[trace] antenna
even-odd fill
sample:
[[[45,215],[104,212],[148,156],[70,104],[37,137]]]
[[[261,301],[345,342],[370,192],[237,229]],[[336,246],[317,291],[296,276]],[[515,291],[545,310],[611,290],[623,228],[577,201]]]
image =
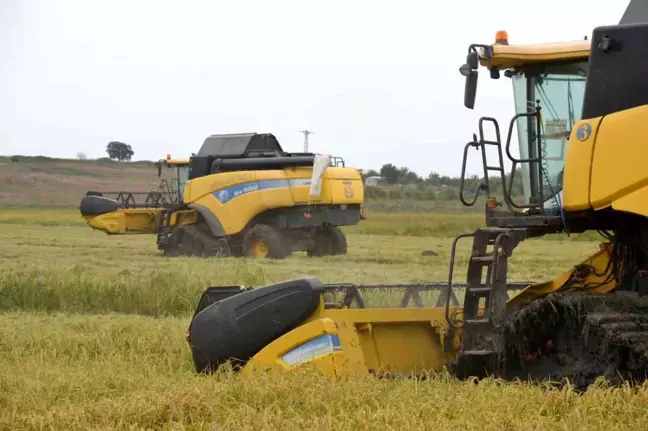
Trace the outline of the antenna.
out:
[[[314,132],[307,130],[303,130],[299,132],[304,134],[304,153],[308,153],[309,141],[308,139],[310,134],[314,133]]]

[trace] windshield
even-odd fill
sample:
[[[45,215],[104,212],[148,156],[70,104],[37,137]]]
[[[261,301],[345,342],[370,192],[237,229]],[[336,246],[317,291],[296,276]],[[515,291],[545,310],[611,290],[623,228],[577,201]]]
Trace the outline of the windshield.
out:
[[[177,166],[178,193],[178,202],[180,203],[184,201],[183,193],[185,184],[188,180],[189,172],[189,165],[183,166]]]
[[[541,109],[541,145],[543,188],[543,202],[562,191],[562,176],[564,161],[572,126],[576,121],[580,120],[584,95],[587,70],[587,62],[547,66],[539,70],[516,74],[512,76],[516,114],[533,111],[537,103]],[[536,130],[535,117],[520,117],[517,122],[520,155],[521,159],[538,156],[535,141]],[[529,197],[537,190],[532,190],[531,175],[538,175],[529,163],[521,164],[525,202],[529,204]]]

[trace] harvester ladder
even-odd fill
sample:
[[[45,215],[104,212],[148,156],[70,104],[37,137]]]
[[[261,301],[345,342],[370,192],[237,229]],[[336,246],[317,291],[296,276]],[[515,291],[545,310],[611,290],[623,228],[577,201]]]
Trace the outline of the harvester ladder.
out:
[[[479,377],[497,372],[499,358],[503,348],[503,341],[499,332],[506,313],[506,304],[508,300],[507,276],[508,266],[508,259],[517,245],[525,239],[525,229],[481,228],[472,234],[459,236],[456,240],[469,236],[474,237],[472,250],[468,265],[467,278],[463,308],[462,329],[462,349],[459,354],[457,365],[457,372],[462,375]],[[456,243],[453,247],[453,257],[456,250]],[[486,273],[484,278],[484,268]]]
[[[479,138],[473,133],[473,141],[466,144],[464,149],[459,196],[461,202],[466,206],[474,206],[479,196],[480,192],[484,191],[489,199],[493,198],[489,176],[489,172],[499,172],[503,198],[509,211],[514,211],[527,209],[535,213],[543,211],[543,203],[546,199],[543,188],[544,178],[542,139],[537,138],[542,136],[540,116],[540,108],[537,104],[533,110],[517,114],[510,120],[506,143],[503,147],[498,121],[494,118],[482,117],[479,121]],[[465,173],[469,148],[474,148],[481,151],[483,171],[483,179],[471,200],[467,200],[464,196]],[[529,156],[525,158],[516,158],[511,152],[511,143],[515,124],[522,118],[528,119],[531,123],[535,122],[536,130],[529,136]],[[518,204],[513,201],[512,196],[514,177],[519,165],[528,164],[529,168],[529,185],[530,189],[529,204]],[[493,164],[489,164],[486,149],[491,146],[497,147],[497,161]],[[491,123],[494,128],[495,136],[494,140],[485,139],[484,127],[485,123]],[[507,185],[504,165],[504,152],[512,165]]]
[[[482,190],[486,192],[488,198],[491,198],[491,189],[490,185],[489,172],[499,172],[502,188],[502,192],[506,193],[506,186],[503,154],[499,124],[495,118],[483,117],[479,121],[479,139],[473,133],[473,141],[466,144],[464,151],[462,166],[462,171],[460,181],[460,191],[459,196],[462,203],[466,206],[473,206],[476,202]],[[476,190],[473,198],[469,201],[464,198],[464,191],[465,173],[467,161],[467,153],[470,148],[474,148],[481,151],[483,171],[484,176],[483,181]],[[492,123],[495,131],[495,140],[488,140],[484,138],[484,123]],[[497,148],[497,160],[495,165],[489,164],[486,150],[488,146],[493,146]]]

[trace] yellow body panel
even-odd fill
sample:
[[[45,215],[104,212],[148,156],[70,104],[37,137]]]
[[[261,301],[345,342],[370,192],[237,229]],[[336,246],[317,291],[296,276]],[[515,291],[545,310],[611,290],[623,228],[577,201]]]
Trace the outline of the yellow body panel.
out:
[[[563,204],[565,211],[578,211],[585,210],[590,208],[590,190],[592,161],[594,153],[594,145],[599,127],[602,117],[592,119],[577,121],[572,128],[565,159],[564,175],[563,182]],[[587,136],[582,131],[592,130]],[[582,130],[579,139],[579,130]]]
[[[458,330],[449,339],[443,308],[416,308],[324,309],[322,302],[319,309],[308,321],[269,344],[254,356],[242,370],[247,373],[261,369],[272,369],[289,370],[299,367],[312,367],[327,375],[360,375],[368,372],[401,374],[408,373],[421,373],[427,371],[441,371],[446,364],[453,361],[460,345]]]
[[[349,331],[340,331],[336,322],[328,318],[323,318],[312,321],[299,327],[277,339],[259,352],[247,363],[243,370],[243,374],[249,374],[256,370],[290,370],[307,364],[311,367],[328,375],[361,374],[367,373],[367,367],[359,360],[358,353],[359,348],[358,343],[353,343]],[[320,348],[313,346],[306,354],[290,356],[289,352],[297,345],[310,340],[314,340],[320,337],[324,337],[320,342]],[[329,337],[345,341],[349,347],[344,353],[337,346],[329,345],[327,350],[321,349],[321,344],[331,341]]]
[[[648,106],[641,106],[597,118],[579,121],[573,127],[566,156],[563,186],[563,205],[567,212],[591,209],[600,210],[608,208],[640,215],[648,216],[648,172],[645,168],[645,161],[648,157],[648,148],[645,144],[644,137],[648,132]]]
[[[501,69],[520,66],[530,63],[537,62],[544,62],[565,60],[588,59],[590,49],[591,41],[583,40],[577,41],[537,44],[514,45],[492,44],[493,54],[492,59],[486,60],[481,60],[481,64],[489,68],[495,67]]]
[[[642,106],[610,114],[604,117],[599,128],[596,138],[592,168],[590,200],[592,206],[595,210],[611,207],[616,210],[633,212],[648,217],[648,200],[645,199],[648,193],[645,189],[648,185],[648,172],[644,163],[648,158],[648,147],[645,140],[648,135],[648,106]]]
[[[615,210],[641,215],[648,218],[648,188],[644,184],[640,189],[631,192],[614,200],[611,207]]]
[[[319,196],[310,196],[309,194],[311,182],[312,169],[308,168],[298,168],[284,171],[286,177],[290,182],[290,186],[291,198],[295,205],[316,204],[320,204],[331,203],[330,194],[324,192]]]
[[[364,193],[362,180],[356,169],[348,168],[330,167],[324,172],[320,196],[309,196],[311,181],[312,169],[308,168],[220,173],[194,179],[188,182],[184,192],[184,204],[197,204],[206,209],[218,219],[226,235],[235,234],[241,231],[253,217],[267,210],[298,205],[315,205],[330,204],[339,205],[364,203]]]

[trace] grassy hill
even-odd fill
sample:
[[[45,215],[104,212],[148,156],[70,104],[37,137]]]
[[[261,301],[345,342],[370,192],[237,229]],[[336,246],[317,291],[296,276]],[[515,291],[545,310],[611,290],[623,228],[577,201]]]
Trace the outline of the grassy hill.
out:
[[[153,161],[142,161],[121,163],[109,159],[83,160],[49,158],[40,156],[34,157],[18,156],[0,157],[0,207],[57,207],[72,208],[77,207],[83,196],[90,190],[108,192],[130,191],[137,192],[146,192],[157,189],[160,179],[157,175],[157,169]],[[399,199],[387,193],[385,198],[368,197],[372,194],[368,192],[365,207],[370,210],[385,212],[423,212],[439,210],[466,210],[457,199],[422,199],[421,196],[413,197],[405,195]],[[173,169],[162,169],[163,178],[172,179]],[[482,202],[468,210],[480,212],[484,209]]]
[[[32,157],[14,156],[12,157],[0,157],[0,207],[24,206],[75,207],[88,190],[109,191],[132,191],[143,192],[157,189],[160,180],[157,176],[157,169],[152,161],[121,163],[108,159],[88,160],[73,160],[42,157]],[[170,170],[163,170],[163,175],[172,176]]]

